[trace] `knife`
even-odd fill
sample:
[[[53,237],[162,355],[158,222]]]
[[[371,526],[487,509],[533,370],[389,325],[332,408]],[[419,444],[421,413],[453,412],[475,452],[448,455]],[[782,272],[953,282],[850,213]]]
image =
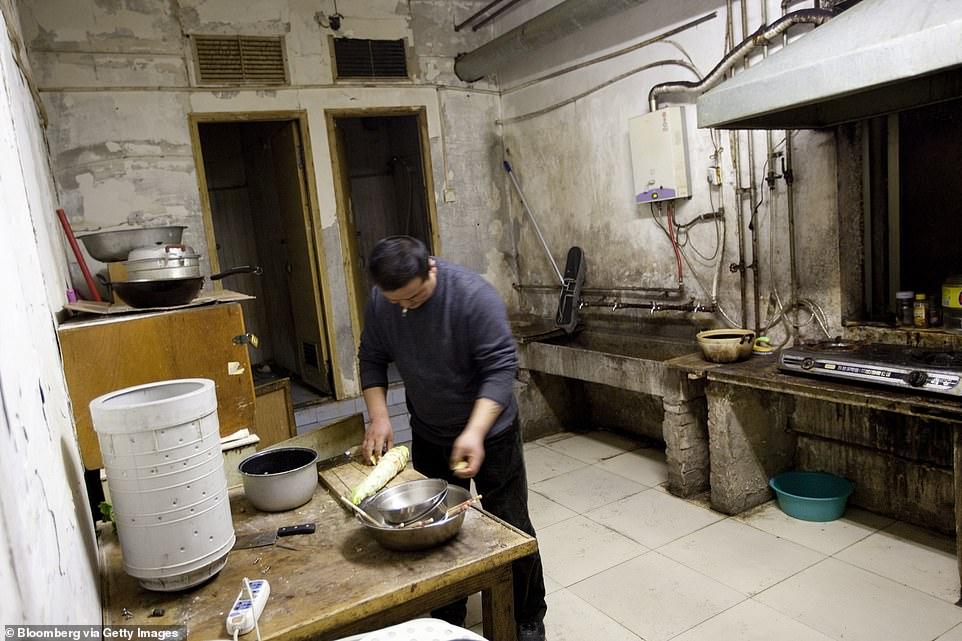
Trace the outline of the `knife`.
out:
[[[274,544],[277,538],[280,537],[302,534],[314,534],[316,527],[314,522],[281,527],[276,530],[264,531],[237,537],[234,545],[232,549],[241,549],[268,546]]]

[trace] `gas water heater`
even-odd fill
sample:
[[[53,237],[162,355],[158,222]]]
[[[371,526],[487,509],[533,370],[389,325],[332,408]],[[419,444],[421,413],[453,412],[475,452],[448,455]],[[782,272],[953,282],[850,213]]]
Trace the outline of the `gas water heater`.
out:
[[[688,155],[686,123],[684,106],[665,108],[629,119],[629,136],[636,203],[648,203],[679,198],[688,198],[691,194],[691,182]]]

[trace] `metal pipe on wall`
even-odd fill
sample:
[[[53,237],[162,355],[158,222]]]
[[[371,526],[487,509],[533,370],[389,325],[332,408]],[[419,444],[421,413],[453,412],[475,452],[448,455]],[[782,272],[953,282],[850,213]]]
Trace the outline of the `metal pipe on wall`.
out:
[[[518,57],[542,47],[570,34],[577,32],[600,20],[642,4],[648,0],[564,0],[563,2],[503,35],[468,53],[459,56],[455,62],[455,73],[461,81],[472,82],[482,79]]]
[[[700,94],[715,86],[724,79],[726,73],[741,59],[748,55],[755,48],[783,34],[791,27],[798,24],[812,24],[817,26],[825,23],[834,16],[834,12],[825,10],[806,9],[787,14],[769,26],[764,25],[731,50],[702,80],[696,82],[676,81],[656,85],[649,91],[649,104],[652,111],[657,110],[659,96],[666,94]]]
[[[733,172],[735,181],[734,187],[735,191],[736,233],[738,252],[738,263],[731,266],[733,271],[738,271],[739,277],[740,305],[740,313],[739,320],[741,325],[746,325],[747,309],[747,276],[746,271],[743,202],[743,191],[740,164],[740,146],[737,131],[730,131],[729,136],[731,151]],[[729,59],[734,62],[735,58],[731,55],[734,48],[734,13],[732,0],[727,1],[727,33],[729,40],[726,44],[727,51],[723,61]],[[734,71],[732,63],[723,73],[733,76]],[[654,87],[649,95],[651,100]]]
[[[504,1],[505,0],[493,0],[484,6],[476,12],[460,23],[455,25],[454,29],[455,33],[459,31],[476,20],[492,8]]]
[[[667,297],[683,295],[685,291],[684,287],[669,288],[661,287],[629,286],[623,287],[606,287],[582,288],[580,292],[584,295],[629,294],[661,294]],[[518,283],[513,283],[512,286],[516,291],[544,291],[556,294],[558,289],[557,285],[528,284]]]
[[[785,166],[782,173],[786,183],[786,192],[790,269],[790,302],[792,313],[792,331],[793,345],[798,343],[800,332],[798,317],[798,286],[795,223],[794,175],[793,166],[793,131],[786,131]],[[788,36],[786,32],[783,36],[783,47],[788,44]],[[817,10],[820,5],[819,0],[814,0],[814,5]],[[783,14],[787,13],[787,7],[783,4]]]
[[[523,0],[510,0],[508,3],[498,9],[494,12],[472,26],[472,31],[476,31],[495,19],[522,1]]]
[[[748,130],[747,135],[749,205],[749,229],[751,245],[751,263],[744,267],[752,270],[753,326],[757,336],[760,325],[759,276],[758,271],[759,264],[758,255],[758,240],[756,220],[757,185],[756,178],[756,165],[754,139],[754,131]],[[742,31],[743,35],[748,35],[748,15],[747,0],[742,0],[741,5]],[[749,50],[743,60],[743,68],[747,70],[750,66]],[[759,29],[765,29],[764,21]]]

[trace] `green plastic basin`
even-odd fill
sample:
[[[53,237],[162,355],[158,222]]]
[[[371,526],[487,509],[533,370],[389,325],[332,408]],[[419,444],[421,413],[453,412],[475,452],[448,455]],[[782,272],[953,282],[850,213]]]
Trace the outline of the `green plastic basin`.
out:
[[[848,480],[830,473],[794,471],[780,474],[770,479],[769,484],[774,491],[781,509],[790,516],[803,520],[821,522],[831,521],[839,518],[844,513],[847,501],[854,488],[853,484]]]

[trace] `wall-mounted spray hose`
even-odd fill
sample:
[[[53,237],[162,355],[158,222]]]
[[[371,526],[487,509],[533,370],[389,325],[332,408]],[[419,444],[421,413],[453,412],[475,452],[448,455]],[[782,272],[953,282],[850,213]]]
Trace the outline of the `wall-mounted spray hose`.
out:
[[[699,94],[713,87],[723,79],[726,73],[740,60],[751,53],[756,47],[766,44],[785,32],[791,27],[798,24],[813,24],[817,26],[825,23],[835,15],[832,11],[817,9],[804,9],[787,14],[770,25],[761,27],[734,48],[699,82],[680,81],[657,84],[649,91],[649,105],[652,112],[658,110],[658,97],[665,94]]]

